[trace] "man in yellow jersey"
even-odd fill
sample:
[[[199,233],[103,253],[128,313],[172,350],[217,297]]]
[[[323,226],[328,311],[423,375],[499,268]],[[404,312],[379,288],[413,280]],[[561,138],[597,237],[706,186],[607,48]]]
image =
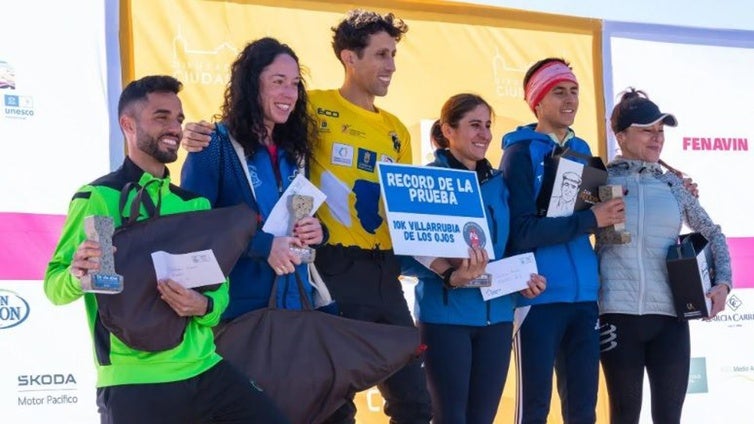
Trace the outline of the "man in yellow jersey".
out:
[[[309,91],[310,114],[317,119],[317,139],[313,144],[313,154],[309,164],[309,176],[312,182],[327,194],[327,202],[318,210],[318,216],[329,232],[329,243],[317,249],[316,264],[343,316],[360,320],[408,326],[414,325],[399,279],[400,263],[394,255],[384,212],[380,207],[380,191],[376,166],[378,160],[411,164],[412,154],[409,131],[396,117],[374,105],[375,96],[386,96],[395,68],[396,45],[409,28],[391,13],[383,15],[371,11],[353,10],[333,29],[332,46],[345,71],[345,79],[340,89]],[[392,424],[428,424],[431,418],[431,407],[421,362],[417,360],[409,364],[378,386],[386,402],[384,410]],[[187,124],[181,144],[189,151],[201,150],[208,145],[213,125],[205,122]],[[350,400],[327,420],[326,424],[344,424],[355,423],[356,406]]]
[[[312,114],[318,121],[318,137],[310,165],[310,179],[329,196],[317,215],[329,231],[329,242],[317,251],[316,265],[344,316],[355,319],[409,326],[414,324],[399,281],[400,263],[393,253],[386,218],[380,207],[380,191],[376,166],[377,162],[412,163],[412,152],[408,130],[395,116],[374,106],[375,96],[386,96],[395,68],[396,45],[409,27],[391,14],[381,15],[372,11],[353,10],[335,27],[332,45],[336,56],[344,66],[345,78],[340,89],[309,91]],[[385,413],[391,417],[390,423],[429,423],[431,411],[424,373],[420,361],[414,361],[378,386],[385,400]],[[328,423],[353,423],[356,410],[350,401],[332,416]]]

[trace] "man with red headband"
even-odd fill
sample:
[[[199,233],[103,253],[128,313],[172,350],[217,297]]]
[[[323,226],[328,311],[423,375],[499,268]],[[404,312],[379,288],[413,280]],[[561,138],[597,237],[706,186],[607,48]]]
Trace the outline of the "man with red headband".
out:
[[[503,137],[504,156],[501,165],[510,193],[511,230],[507,255],[534,251],[539,272],[547,278],[549,289],[534,299],[521,299],[519,306],[531,306],[514,340],[518,384],[517,423],[546,423],[552,394],[552,370],[555,366],[564,424],[594,424],[599,370],[598,294],[599,284],[597,261],[589,237],[596,229],[624,221],[625,215],[622,198],[600,203],[587,210],[577,211],[568,216],[548,218],[537,214],[536,199],[540,189],[544,170],[543,159],[558,146],[591,156],[589,145],[571,130],[578,107],[578,82],[568,63],[560,58],[547,58],[535,63],[527,72],[524,79],[525,100],[538,119],[536,123],[520,127]]]

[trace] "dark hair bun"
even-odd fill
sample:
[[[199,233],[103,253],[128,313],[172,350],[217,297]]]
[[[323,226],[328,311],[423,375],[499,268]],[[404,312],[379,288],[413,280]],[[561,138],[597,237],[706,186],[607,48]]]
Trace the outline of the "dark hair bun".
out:
[[[640,98],[644,98],[648,99],[648,96],[642,90],[637,90],[632,87],[630,87],[621,93],[620,103],[624,102],[629,101],[633,99]]]
[[[442,126],[440,121],[438,118],[433,124],[431,128],[431,133],[430,135],[435,144],[437,148],[444,149],[449,148],[449,142],[442,132]]]

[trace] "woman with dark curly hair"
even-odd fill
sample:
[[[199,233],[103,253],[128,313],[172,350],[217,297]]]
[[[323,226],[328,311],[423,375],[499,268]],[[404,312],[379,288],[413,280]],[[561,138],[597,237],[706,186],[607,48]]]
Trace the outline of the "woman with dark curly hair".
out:
[[[182,168],[181,186],[207,197],[214,207],[232,206],[244,202],[258,213],[259,229],[230,275],[230,303],[222,318],[226,321],[249,311],[265,307],[270,297],[273,282],[280,275],[277,296],[278,307],[296,309],[301,307],[299,294],[293,272],[299,273],[311,298],[307,268],[290,248],[317,245],[323,242],[323,229],[317,218],[305,217],[295,223],[292,236],[278,237],[260,230],[273,208],[296,175],[303,172],[311,151],[310,135],[313,130],[313,120],[307,115],[307,96],[297,57],[291,48],[275,39],[267,37],[256,40],[247,45],[231,66],[231,76],[225,91],[223,107],[211,132],[211,141],[203,150],[190,152]]]

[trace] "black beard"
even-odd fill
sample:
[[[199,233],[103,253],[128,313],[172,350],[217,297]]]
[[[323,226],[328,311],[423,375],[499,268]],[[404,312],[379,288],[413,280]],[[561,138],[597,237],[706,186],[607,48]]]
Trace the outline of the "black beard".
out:
[[[138,137],[137,144],[138,148],[155,159],[159,162],[165,164],[175,162],[177,159],[177,151],[170,150],[168,151],[163,151],[159,149],[159,138],[154,138],[146,136]]]

